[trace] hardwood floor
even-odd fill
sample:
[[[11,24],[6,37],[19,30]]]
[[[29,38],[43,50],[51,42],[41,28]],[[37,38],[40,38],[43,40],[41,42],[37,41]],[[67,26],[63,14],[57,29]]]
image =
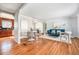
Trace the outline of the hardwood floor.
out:
[[[8,54],[13,55],[79,55],[79,39],[77,38],[72,39],[72,44],[69,44],[62,42],[52,40],[44,39],[40,39],[36,41],[29,42],[24,39],[21,40],[23,40],[21,44],[17,44],[14,39],[15,38],[3,38],[5,39],[0,38],[0,54],[2,55],[6,55],[6,54],[10,55]]]
[[[0,38],[0,55],[5,55],[9,54],[7,55],[11,54],[11,51],[10,51],[12,47],[16,45],[16,42],[13,36],[10,37]]]

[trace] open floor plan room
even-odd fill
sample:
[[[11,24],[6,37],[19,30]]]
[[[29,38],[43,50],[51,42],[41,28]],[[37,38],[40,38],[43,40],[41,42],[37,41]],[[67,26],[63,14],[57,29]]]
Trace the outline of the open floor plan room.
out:
[[[0,3],[0,55],[79,55],[79,4],[77,3]]]

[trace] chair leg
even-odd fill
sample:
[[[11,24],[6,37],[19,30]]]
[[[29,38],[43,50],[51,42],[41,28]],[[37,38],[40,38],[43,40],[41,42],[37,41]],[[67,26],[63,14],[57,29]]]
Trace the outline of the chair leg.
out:
[[[62,36],[59,37],[60,41],[61,41]]]

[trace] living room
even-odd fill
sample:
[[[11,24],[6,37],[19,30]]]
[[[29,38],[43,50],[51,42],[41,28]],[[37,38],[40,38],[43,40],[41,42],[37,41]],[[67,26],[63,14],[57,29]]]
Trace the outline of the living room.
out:
[[[35,44],[30,46],[33,46],[30,48],[32,49],[30,52],[24,53],[27,54],[41,54],[39,55],[44,54],[78,54],[78,49],[77,51],[78,45],[78,38],[79,34],[78,31],[79,33],[78,28],[79,28],[78,24],[79,20],[78,21],[79,16],[78,11],[78,4],[60,4],[62,3],[58,4],[58,3],[53,4],[49,3],[51,4],[35,3],[37,4],[33,3],[35,4],[31,3],[27,3],[29,4],[25,4],[20,11],[19,15],[20,15],[19,25],[20,23],[22,26],[20,26],[19,27],[19,34],[20,32],[19,39],[19,43],[21,42],[21,38],[23,40],[24,38],[24,43],[23,41],[24,46],[32,44],[26,41],[29,41],[33,43]],[[48,42],[50,41],[54,42],[52,43],[51,42],[47,44],[49,44],[47,47],[42,45],[45,45],[43,44]],[[40,36],[34,34],[37,32],[37,28],[41,34]],[[29,35],[30,33],[30,31],[32,35],[30,35],[29,36],[27,32],[29,32]],[[24,23],[27,23],[25,27],[24,25]],[[22,22],[24,19],[23,26],[22,24]],[[36,48],[33,48],[33,50],[32,48],[34,45],[35,47]],[[29,46],[27,49],[29,50]],[[65,43],[68,45],[63,44]],[[24,28],[25,28],[27,29],[25,30]],[[38,46],[35,46],[36,44]],[[53,47],[55,49],[52,49]],[[41,49],[40,50],[40,51],[37,50]],[[61,35],[64,34],[66,35]],[[27,39],[30,38],[29,40]],[[39,42],[38,44],[36,43]],[[47,49],[42,49],[45,48]],[[50,51],[51,48],[52,50]],[[63,50],[66,49],[65,51]],[[23,31],[22,29],[23,27]],[[76,45],[76,49],[75,47]],[[38,24],[40,25],[37,25]],[[26,27],[27,25],[27,28]],[[51,46],[52,45],[52,48]],[[60,51],[61,50],[63,51]],[[58,53],[59,52],[61,53]]]
[[[79,34],[79,13],[78,8],[79,10],[79,4],[77,3],[65,3],[67,4],[63,3],[26,3],[22,4],[19,8],[18,11],[15,12],[13,18],[14,16],[14,28],[12,32],[13,35],[8,36],[8,40],[9,42],[8,43],[3,45],[4,47],[5,48],[1,49],[0,53],[1,55],[4,54],[22,55],[68,55],[79,54],[79,43],[78,45],[79,41],[79,36],[78,38]],[[11,43],[13,42],[12,48],[10,45],[10,43],[11,41]],[[1,42],[3,41],[2,38],[0,38]],[[7,41],[6,39],[3,40],[6,40],[7,43]],[[9,47],[11,47],[10,50]],[[2,37],[4,38],[6,37]],[[2,47],[1,45],[0,47]],[[10,37],[10,40],[9,39]],[[11,51],[8,51],[9,50]]]
[[[25,4],[23,8],[21,9],[20,13],[21,17],[19,18],[24,19],[29,19],[25,21],[27,22],[26,26],[30,28],[28,28],[30,31],[31,28],[35,29],[39,29],[42,33],[46,34],[48,30],[53,29],[61,29],[59,30],[64,29],[65,32],[69,32],[71,36],[71,38],[77,37],[77,39],[79,35],[78,34],[78,26],[79,28],[78,24],[79,20],[78,22],[78,15],[77,11],[78,13],[78,8],[77,4],[44,4],[38,3],[40,4]],[[37,25],[39,21],[41,24],[39,24],[39,26],[34,24],[36,23],[34,22],[37,22]],[[28,31],[26,28],[26,32]],[[73,10],[73,11],[70,10],[74,9]],[[21,22],[23,21],[22,19]],[[19,26],[22,27],[24,26]],[[27,27],[23,27],[25,28]],[[36,28],[37,27],[39,28]]]

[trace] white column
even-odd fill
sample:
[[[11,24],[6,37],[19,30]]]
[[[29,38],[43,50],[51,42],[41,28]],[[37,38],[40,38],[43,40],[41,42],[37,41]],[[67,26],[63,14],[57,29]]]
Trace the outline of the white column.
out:
[[[19,31],[19,11],[17,11],[15,15],[15,21],[14,30],[14,34],[17,44],[19,41],[18,42],[20,35],[18,29]]]
[[[21,29],[21,16],[20,18],[21,12],[24,12],[20,10],[27,4],[23,4],[19,9],[19,11],[18,9],[15,15],[15,16],[16,19],[14,19],[18,21],[16,21],[17,25],[15,32],[15,36],[17,43],[18,43],[22,42],[20,41]]]
[[[15,22],[16,22],[14,26],[15,26],[14,29],[14,35],[17,43],[20,43],[20,21],[21,23],[19,13],[18,11],[15,15]]]
[[[79,37],[79,15],[77,15],[77,37]]]
[[[20,40],[21,30],[20,32],[21,28],[21,22],[20,13],[18,16],[18,43],[22,42]]]
[[[46,34],[47,26],[47,24],[45,23],[43,23],[43,33]]]

